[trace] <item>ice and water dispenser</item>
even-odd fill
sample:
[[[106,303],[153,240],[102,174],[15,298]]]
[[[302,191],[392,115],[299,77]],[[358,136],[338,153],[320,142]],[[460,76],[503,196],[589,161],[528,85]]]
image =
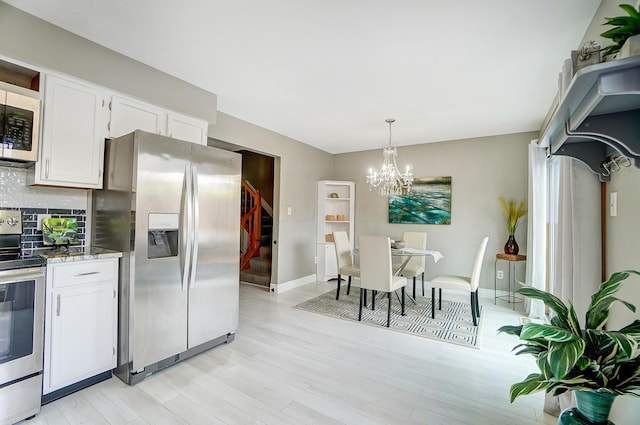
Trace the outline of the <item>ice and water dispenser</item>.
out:
[[[161,213],[150,213],[148,224],[148,259],[171,257],[178,256],[179,226],[179,214]]]

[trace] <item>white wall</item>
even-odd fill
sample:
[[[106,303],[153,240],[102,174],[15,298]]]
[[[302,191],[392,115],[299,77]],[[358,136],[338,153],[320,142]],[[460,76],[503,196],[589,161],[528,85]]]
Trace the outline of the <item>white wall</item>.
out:
[[[631,269],[640,271],[640,194],[637,190],[640,186],[640,171],[633,166],[629,168],[623,168],[620,172],[613,174],[611,182],[607,184],[606,199],[608,200],[611,192],[618,192],[617,216],[612,217],[606,212],[606,260],[605,264],[607,277],[613,272]],[[635,305],[637,309],[635,314],[619,304],[614,305],[607,329],[619,329],[640,318],[640,277],[632,275],[623,284],[622,288],[615,296]],[[640,417],[640,400],[630,396],[618,397],[613,406],[611,420],[617,424],[629,424],[636,423]]]
[[[424,144],[398,148],[398,165],[402,170],[406,165],[410,165],[415,177],[428,176],[452,176],[452,216],[450,225],[388,224],[388,199],[370,191],[365,181],[369,168],[380,168],[382,161],[382,149],[335,155],[334,179],[356,181],[356,223],[355,228],[356,238],[360,235],[386,235],[401,238],[405,231],[426,231],[428,235],[428,248],[441,251],[446,258],[435,264],[427,260],[426,280],[438,274],[469,274],[477,247],[484,236],[490,237],[481,277],[481,287],[494,289],[495,254],[503,251],[508,235],[498,197],[523,199],[527,196],[528,143],[537,136],[537,132],[524,133]],[[526,253],[526,222],[522,222],[515,234],[522,254]],[[498,289],[506,289],[506,279],[498,284]],[[505,270],[506,277],[507,264],[500,264],[499,269]]]

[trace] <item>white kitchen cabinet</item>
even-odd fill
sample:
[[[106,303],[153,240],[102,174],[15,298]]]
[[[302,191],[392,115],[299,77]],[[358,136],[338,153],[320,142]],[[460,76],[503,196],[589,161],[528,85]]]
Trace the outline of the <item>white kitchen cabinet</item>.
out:
[[[43,115],[42,140],[38,161],[28,174],[28,183],[34,185],[58,186],[94,189],[102,187],[102,179],[104,152],[104,128],[107,93],[99,87],[69,79],[46,74]]]
[[[43,395],[59,390],[96,375],[113,369],[116,365],[118,264],[118,257],[93,260],[71,261],[47,264],[46,279],[46,304]]]
[[[167,110],[154,105],[122,96],[113,95],[110,104],[110,118],[108,126],[108,133],[110,138],[120,137],[139,129],[145,131],[195,143],[207,145],[208,122],[206,121]]]
[[[110,118],[108,126],[109,138],[116,138],[128,134],[138,129],[148,132],[157,134],[166,135],[167,117],[167,111],[157,106],[122,96],[114,96],[110,100]]]
[[[195,143],[206,145],[207,143],[208,123],[207,121],[172,112],[168,114],[167,125],[167,135],[170,137]]]
[[[351,248],[354,248],[355,190],[355,183],[347,181],[330,181],[324,180],[318,182],[318,189],[317,194],[318,204],[316,257],[317,267],[317,280],[327,280],[337,277],[337,262],[332,235],[333,231],[346,231],[348,236]]]

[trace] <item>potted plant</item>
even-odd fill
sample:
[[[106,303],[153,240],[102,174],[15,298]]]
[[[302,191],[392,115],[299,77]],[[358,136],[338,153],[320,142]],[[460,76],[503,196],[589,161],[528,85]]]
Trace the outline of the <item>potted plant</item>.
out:
[[[618,301],[635,313],[635,306],[613,296],[619,289],[623,281],[631,274],[640,275],[636,270],[613,273],[609,279],[601,284],[597,292],[593,293],[585,318],[585,327],[581,328],[573,306],[567,306],[556,296],[533,287],[522,287],[517,292],[525,296],[543,301],[556,314],[548,324],[527,323],[520,326],[502,326],[498,331],[518,336],[522,342],[514,347],[515,355],[530,354],[535,357],[540,372],[531,374],[523,381],[512,385],[510,391],[511,403],[519,396],[543,390],[556,395],[569,391],[576,391],[577,409],[568,409],[563,412],[558,423],[607,423],[608,414],[615,396],[626,394],[640,397],[635,391],[640,389],[640,358],[638,348],[640,340],[640,319],[618,330],[605,330],[611,306]],[[570,422],[573,415],[588,420],[581,422]]]
[[[506,223],[509,236],[504,248],[504,252],[507,254],[517,255],[519,251],[518,245],[515,239],[515,232],[520,218],[527,214],[526,202],[523,198],[519,203],[514,199],[507,200],[502,196],[498,198],[501,205]]]
[[[618,53],[627,40],[631,37],[638,40],[640,32],[640,11],[633,6],[628,4],[622,4],[618,6],[623,9],[627,14],[629,16],[620,16],[612,18],[606,18],[606,22],[602,25],[610,25],[614,27],[600,34],[602,37],[610,39],[615,43],[609,46],[604,49],[604,56],[612,55]]]

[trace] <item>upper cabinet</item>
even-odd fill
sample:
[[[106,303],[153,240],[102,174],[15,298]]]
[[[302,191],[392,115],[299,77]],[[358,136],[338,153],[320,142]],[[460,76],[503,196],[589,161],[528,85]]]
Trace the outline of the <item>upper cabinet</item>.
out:
[[[110,104],[110,119],[108,125],[108,134],[110,138],[116,138],[130,133],[138,129],[148,132],[165,135],[167,119],[167,112],[163,109],[150,104],[120,96],[113,95],[111,99]]]
[[[585,67],[577,72],[573,77],[565,92],[561,94],[559,101],[553,108],[541,131],[540,142],[542,146],[548,146],[551,155],[565,155],[577,158],[589,166],[594,173],[598,174],[601,181],[609,181],[612,167],[615,168],[620,161],[612,162],[612,158],[622,156],[630,159],[628,163],[635,162],[636,167],[640,168],[640,79],[640,56],[633,56],[628,58],[615,60]]]
[[[108,133],[110,138],[119,137],[132,132],[138,129],[149,132],[195,143],[206,145],[207,141],[208,122],[180,114],[143,102],[121,96],[113,95],[110,102],[110,120],[108,126]]]
[[[115,138],[132,132],[138,129],[195,143],[206,145],[207,141],[208,122],[173,112],[154,105],[120,95],[114,94],[107,89],[68,77],[47,74],[45,78],[42,137],[37,163],[27,173],[28,184],[36,185],[91,189],[102,189],[104,162],[104,142],[106,138]]]
[[[207,144],[208,126],[208,121],[202,120],[176,113],[169,113],[167,120],[167,136],[178,139],[205,145]]]
[[[93,189],[102,187],[102,174],[103,170],[105,109],[107,93],[99,87],[73,80],[47,74],[45,81],[42,136],[38,161],[27,176],[29,184]]]

